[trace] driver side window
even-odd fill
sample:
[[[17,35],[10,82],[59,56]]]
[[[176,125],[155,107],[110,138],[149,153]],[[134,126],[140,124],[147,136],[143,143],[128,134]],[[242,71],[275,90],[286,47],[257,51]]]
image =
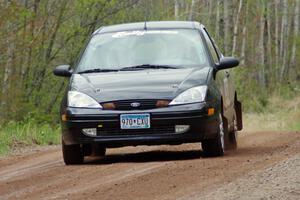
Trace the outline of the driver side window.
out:
[[[210,52],[213,59],[214,63],[218,63],[219,61],[219,57],[218,53],[217,53],[215,48],[211,40],[209,35],[208,34],[206,29],[204,29],[203,35],[204,35],[206,42],[208,46]]]

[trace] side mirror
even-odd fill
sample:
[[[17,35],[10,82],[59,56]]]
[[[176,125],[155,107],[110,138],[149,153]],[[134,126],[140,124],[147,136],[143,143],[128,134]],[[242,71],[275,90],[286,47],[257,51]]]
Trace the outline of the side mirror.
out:
[[[227,69],[235,67],[239,65],[239,60],[235,59],[237,58],[231,57],[223,57],[220,59],[220,63],[217,66],[217,70]]]
[[[56,67],[53,71],[54,75],[64,77],[71,77],[72,73],[72,71],[70,67],[70,65],[60,65]]]

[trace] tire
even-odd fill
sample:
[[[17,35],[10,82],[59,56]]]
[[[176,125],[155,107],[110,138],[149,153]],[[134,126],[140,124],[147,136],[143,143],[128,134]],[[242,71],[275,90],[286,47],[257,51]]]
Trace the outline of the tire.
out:
[[[208,157],[212,157],[223,156],[224,154],[225,144],[224,139],[225,135],[225,131],[223,122],[224,122],[224,118],[220,112],[219,117],[219,127],[218,131],[217,136],[215,139],[211,139],[202,141],[202,148],[205,156]]]
[[[237,135],[238,125],[236,111],[234,113],[234,118],[232,124],[233,122],[233,130],[232,130],[225,135],[225,150],[233,150],[237,149]]]
[[[84,159],[84,157],[82,149],[80,145],[65,145],[63,141],[62,144],[62,148],[63,158],[66,165],[82,164]]]

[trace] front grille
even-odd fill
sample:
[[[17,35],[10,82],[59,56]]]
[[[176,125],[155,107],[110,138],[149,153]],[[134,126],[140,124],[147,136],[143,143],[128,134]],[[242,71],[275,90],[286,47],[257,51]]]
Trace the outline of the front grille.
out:
[[[123,100],[111,102],[114,103],[116,107],[115,109],[118,110],[144,110],[157,108],[156,107],[157,100],[153,99],[144,99],[140,100]],[[137,107],[135,107],[131,106],[132,103],[138,103],[141,105]]]
[[[124,135],[138,135],[165,134],[170,134],[175,132],[175,126],[173,125],[157,125],[147,129],[123,129],[110,127],[104,128],[104,127],[100,129],[100,127],[97,131],[97,136],[105,136]]]

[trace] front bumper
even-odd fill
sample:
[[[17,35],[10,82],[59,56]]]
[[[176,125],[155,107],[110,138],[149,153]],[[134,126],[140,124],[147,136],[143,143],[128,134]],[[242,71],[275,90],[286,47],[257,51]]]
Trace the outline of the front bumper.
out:
[[[210,106],[205,103],[196,103],[198,104],[181,105],[149,110],[116,111],[110,110],[86,109],[66,108],[67,120],[62,122],[62,137],[65,144],[77,144],[98,143],[106,147],[116,147],[127,146],[148,145],[173,144],[178,144],[194,142],[198,142],[202,140],[216,137],[216,134],[218,130],[218,110],[216,110],[215,114],[210,116],[207,115],[207,111]],[[151,129],[149,130],[128,131],[120,129],[120,114],[132,114],[134,113],[149,113],[151,121]],[[93,137],[83,134],[82,129],[85,128],[97,128],[98,136]],[[190,127],[188,131],[179,134],[175,132],[175,125],[189,125]]]

